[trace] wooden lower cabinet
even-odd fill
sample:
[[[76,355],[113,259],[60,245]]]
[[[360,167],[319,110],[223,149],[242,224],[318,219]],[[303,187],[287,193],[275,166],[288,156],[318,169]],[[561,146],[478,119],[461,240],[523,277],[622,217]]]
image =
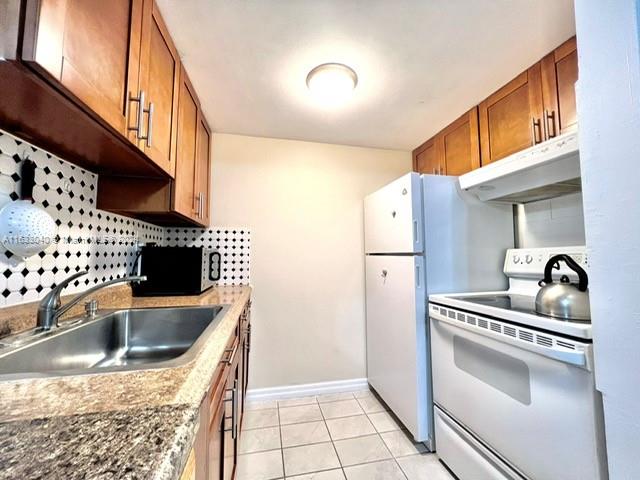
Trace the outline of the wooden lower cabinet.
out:
[[[228,343],[222,359],[212,378],[212,382],[200,410],[200,427],[190,456],[184,469],[181,480],[231,480],[235,478],[246,391],[249,355],[250,338],[249,317],[250,303],[247,303],[240,317],[234,334]]]
[[[185,466],[181,475],[180,480],[197,480],[196,475],[196,458],[195,449],[191,449],[187,462]]]
[[[223,480],[232,480],[235,476],[237,460],[239,428],[239,415],[240,401],[239,396],[241,392],[238,387],[239,383],[239,350],[237,350],[231,361],[233,362],[227,379],[224,403],[225,403],[224,412],[225,412],[223,426],[223,457],[222,461],[223,465]],[[235,344],[234,349],[239,349],[239,345]]]
[[[225,412],[225,405],[223,392],[220,390],[212,400],[210,408],[210,420],[206,434],[206,457],[199,461],[200,470],[204,473],[204,479],[211,480],[218,480],[222,479],[223,467],[222,456],[224,440]],[[203,408],[207,408],[206,404]]]

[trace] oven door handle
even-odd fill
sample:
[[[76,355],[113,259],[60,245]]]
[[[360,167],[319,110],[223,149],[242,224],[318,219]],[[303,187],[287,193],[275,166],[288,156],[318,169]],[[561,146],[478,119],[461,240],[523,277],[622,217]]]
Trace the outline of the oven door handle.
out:
[[[532,343],[516,339],[484,329],[471,326],[458,320],[451,319],[440,314],[441,313],[429,312],[432,319],[466,331],[487,337],[499,342],[503,343],[562,362],[568,364],[591,371],[591,366],[585,351],[573,351],[559,347],[545,347]]]

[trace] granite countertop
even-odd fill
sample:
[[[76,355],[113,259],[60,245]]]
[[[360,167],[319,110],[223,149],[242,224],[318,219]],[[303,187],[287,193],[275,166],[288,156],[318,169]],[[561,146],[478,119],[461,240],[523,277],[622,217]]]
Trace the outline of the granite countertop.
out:
[[[178,480],[195,437],[199,407],[208,389],[212,377],[239,316],[251,293],[250,286],[230,287],[218,286],[199,296],[131,298],[129,290],[113,288],[109,303],[102,301],[104,308],[150,307],[225,304],[231,305],[211,336],[193,360],[180,367],[85,375],[28,379],[0,383],[0,479],[47,479],[84,480],[129,479]]]

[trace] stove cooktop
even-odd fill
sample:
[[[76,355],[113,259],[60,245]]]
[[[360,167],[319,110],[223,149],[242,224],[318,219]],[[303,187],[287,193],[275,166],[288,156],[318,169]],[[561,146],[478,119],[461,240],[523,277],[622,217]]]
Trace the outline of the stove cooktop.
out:
[[[590,323],[590,321],[580,320],[568,320],[552,317],[538,313],[535,308],[535,297],[526,295],[518,294],[505,293],[503,294],[456,296],[458,300],[469,302],[475,304],[528,314],[537,316],[542,318],[554,320],[559,322],[582,323]]]
[[[533,327],[577,338],[590,339],[592,334],[591,321],[569,321],[540,314],[535,311],[535,296],[522,294],[511,293],[507,290],[498,292],[449,294],[435,294],[429,296],[429,301],[441,305],[460,309],[469,312],[515,323],[525,326]]]

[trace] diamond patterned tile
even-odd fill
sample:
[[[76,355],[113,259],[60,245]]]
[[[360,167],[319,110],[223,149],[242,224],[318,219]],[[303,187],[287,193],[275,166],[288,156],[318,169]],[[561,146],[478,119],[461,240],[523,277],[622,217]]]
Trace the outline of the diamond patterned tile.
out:
[[[54,243],[42,254],[25,259],[19,258],[7,251],[0,251],[0,276],[5,279],[0,285],[0,305],[9,305],[36,300],[43,297],[53,285],[59,283],[71,274],[89,268],[88,276],[70,286],[66,293],[79,291],[100,282],[129,274],[135,255],[137,241],[186,246],[204,246],[218,249],[222,256],[222,277],[218,284],[230,285],[249,284],[250,278],[251,232],[244,228],[167,228],[102,211],[96,209],[97,175],[77,167],[0,130],[0,198],[19,199],[21,161],[28,156],[36,165],[33,195],[35,203],[50,214],[57,225],[59,241]],[[38,281],[32,273],[37,272]]]

